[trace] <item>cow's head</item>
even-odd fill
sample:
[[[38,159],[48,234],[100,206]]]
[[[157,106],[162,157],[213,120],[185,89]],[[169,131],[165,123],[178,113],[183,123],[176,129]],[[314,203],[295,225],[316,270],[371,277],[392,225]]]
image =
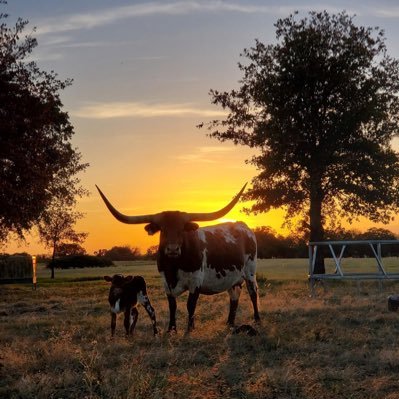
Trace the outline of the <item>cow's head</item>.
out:
[[[160,232],[160,241],[159,250],[168,257],[173,258],[180,257],[185,233],[191,231],[198,229],[198,225],[193,221],[208,221],[215,220],[224,216],[235,206],[242,194],[246,186],[246,183],[237,195],[236,195],[230,203],[223,208],[215,212],[207,213],[188,213],[176,211],[167,211],[156,214],[137,216],[127,216],[122,214],[116,210],[97,186],[96,186],[104,202],[114,217],[121,222],[129,224],[139,224],[146,223],[145,230],[151,235]]]
[[[133,279],[133,276],[124,276],[121,274],[116,274],[113,276],[104,276],[104,280],[111,283],[108,300],[111,308],[111,312],[116,314],[122,312],[124,309],[124,305],[122,300],[123,292],[123,288],[124,284],[125,284]]]

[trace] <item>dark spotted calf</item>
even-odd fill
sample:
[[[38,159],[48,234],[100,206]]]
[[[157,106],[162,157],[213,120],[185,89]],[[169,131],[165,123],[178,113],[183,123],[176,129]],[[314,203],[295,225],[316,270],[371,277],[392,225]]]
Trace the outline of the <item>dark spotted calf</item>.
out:
[[[116,274],[113,276],[104,276],[104,280],[111,283],[109,294],[109,300],[111,311],[111,335],[114,336],[116,325],[117,314],[123,312],[124,314],[124,325],[127,335],[132,335],[137,322],[138,316],[137,303],[141,304],[146,310],[152,322],[154,335],[158,334],[155,312],[147,295],[146,284],[144,278],[140,276],[124,276],[120,274]]]

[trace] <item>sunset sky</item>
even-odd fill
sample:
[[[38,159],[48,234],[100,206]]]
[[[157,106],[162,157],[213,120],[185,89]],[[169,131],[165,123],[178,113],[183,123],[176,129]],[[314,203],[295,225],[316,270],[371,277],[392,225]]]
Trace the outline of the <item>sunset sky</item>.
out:
[[[394,1],[330,1],[323,4],[318,1],[153,1],[8,0],[8,5],[0,7],[10,14],[9,23],[19,16],[30,21],[27,31],[37,27],[35,35],[39,44],[32,56],[42,69],[56,71],[61,79],[72,78],[74,83],[61,94],[75,130],[74,143],[90,166],[81,177],[82,185],[91,191],[91,196],[79,201],[79,210],[85,213],[85,217],[78,225],[78,230],[90,233],[84,245],[88,252],[119,245],[140,246],[143,250],[157,243],[158,237],[148,237],[142,226],[123,225],[113,218],[95,190],[96,183],[120,211],[127,214],[155,213],[164,210],[206,212],[222,208],[258,172],[244,161],[255,154],[251,149],[217,141],[206,136],[207,130],[195,128],[198,123],[223,117],[223,111],[210,103],[209,89],[229,90],[237,87],[241,75],[237,66],[242,50],[253,45],[256,38],[265,43],[275,42],[275,21],[299,9],[302,15],[310,10],[345,11],[357,15],[355,23],[359,25],[378,26],[385,29],[389,54],[399,59],[399,4]],[[277,210],[261,216],[246,216],[240,212],[242,203],[225,217],[229,219],[246,221],[250,226],[269,225],[279,231],[283,221],[282,212]],[[13,244],[6,248],[9,252],[25,250],[33,254],[46,252],[34,236],[28,236],[28,245]],[[396,219],[388,228],[399,234],[399,223]],[[363,221],[360,227],[371,227]]]

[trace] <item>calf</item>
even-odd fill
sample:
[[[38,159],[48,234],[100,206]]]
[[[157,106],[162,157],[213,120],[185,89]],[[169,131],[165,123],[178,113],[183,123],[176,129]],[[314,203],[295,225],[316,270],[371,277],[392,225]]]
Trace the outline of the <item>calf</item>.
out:
[[[147,295],[146,284],[144,278],[140,276],[124,276],[120,274],[116,274],[113,276],[104,276],[104,280],[111,283],[109,294],[109,299],[111,314],[111,335],[114,336],[116,325],[116,319],[118,313],[124,312],[124,326],[126,331],[126,335],[132,335],[138,318],[137,304],[140,303],[146,310],[152,322],[154,335],[158,334],[155,312]]]

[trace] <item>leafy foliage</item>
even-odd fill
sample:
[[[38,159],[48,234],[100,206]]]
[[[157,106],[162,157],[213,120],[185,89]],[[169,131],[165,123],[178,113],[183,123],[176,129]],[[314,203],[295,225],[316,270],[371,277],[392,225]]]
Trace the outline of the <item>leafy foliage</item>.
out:
[[[105,257],[114,261],[123,261],[136,260],[140,258],[140,252],[139,248],[126,245],[124,246],[115,246],[108,250],[103,249],[98,251],[97,255]]]
[[[86,238],[88,234],[83,232],[75,232],[75,225],[78,220],[83,217],[83,213],[75,211],[71,208],[66,206],[63,201],[53,200],[46,212],[39,221],[37,226],[41,242],[43,243],[46,248],[52,248],[52,259],[54,260],[57,255],[65,254],[66,245],[70,250],[72,245],[75,250],[81,248],[80,245]],[[52,268],[52,278],[54,278],[54,268]]]
[[[275,23],[277,44],[268,46],[256,40],[255,46],[243,51],[247,63],[240,63],[239,67],[243,74],[239,88],[227,92],[211,91],[212,102],[229,111],[225,120],[214,120],[209,126],[211,137],[257,148],[261,152],[250,160],[260,172],[253,180],[253,188],[248,191],[246,199],[255,201],[249,212],[266,212],[274,207],[286,207],[288,218],[300,214],[309,226],[312,241],[321,240],[327,216],[332,220],[339,216],[351,220],[363,215],[374,221],[388,222],[398,208],[399,200],[399,156],[391,147],[391,140],[398,131],[399,111],[399,61],[388,56],[383,31],[378,28],[358,27],[345,12],[331,16],[326,12],[310,12],[308,18],[298,19],[297,13]]]
[[[86,255],[86,250],[79,243],[73,242],[61,242],[57,247],[57,255],[60,256]]]
[[[67,113],[62,109],[63,105],[60,98],[60,91],[71,85],[71,80],[61,81],[53,71],[47,72],[40,70],[34,61],[29,61],[29,57],[38,42],[30,35],[21,36],[28,22],[18,18],[14,27],[8,27],[5,22],[7,15],[0,12],[0,241],[5,241],[9,233],[15,233],[20,237],[33,226],[35,222],[47,212],[49,205],[54,198],[61,200],[68,205],[73,205],[76,196],[82,196],[85,192],[79,185],[78,173],[85,170],[88,165],[81,162],[81,154],[72,146],[70,141],[74,132]]]

